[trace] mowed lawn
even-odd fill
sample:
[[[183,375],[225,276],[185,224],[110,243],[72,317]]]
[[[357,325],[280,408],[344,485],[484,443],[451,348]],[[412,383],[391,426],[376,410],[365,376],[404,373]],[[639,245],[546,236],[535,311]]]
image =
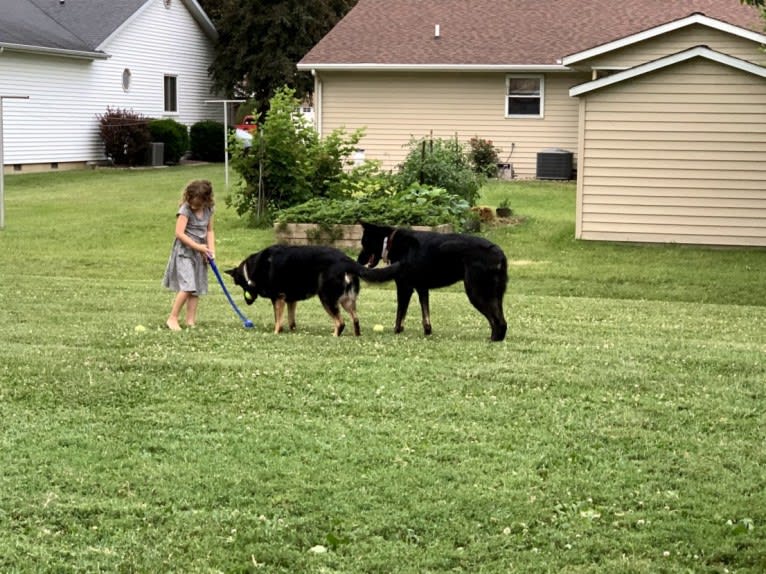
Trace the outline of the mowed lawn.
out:
[[[431,293],[434,335],[423,337],[415,297],[405,333],[394,336],[395,293],[391,286],[363,285],[359,305],[363,336],[332,338],[332,324],[316,299],[298,304],[298,332],[273,335],[271,303],[260,300],[248,307],[234,289],[233,295],[256,327],[244,330],[211,275],[211,292],[200,304],[199,327],[176,334],[162,328],[173,296],[159,285],[172,241],[175,208],[183,185],[192,178],[211,178],[217,193],[218,264],[223,270],[273,241],[272,231],[248,229],[226,205],[222,165],[146,170],[103,170],[6,177],[6,226],[0,238],[0,572],[504,573],[509,572],[760,573],[766,566],[766,250],[582,243],[574,240],[574,184],[528,182],[491,184],[484,191],[482,202],[494,206],[507,197],[521,223],[488,228],[483,234],[503,247],[510,261],[506,313],[510,331],[504,343],[488,343],[489,327],[457,286]]]

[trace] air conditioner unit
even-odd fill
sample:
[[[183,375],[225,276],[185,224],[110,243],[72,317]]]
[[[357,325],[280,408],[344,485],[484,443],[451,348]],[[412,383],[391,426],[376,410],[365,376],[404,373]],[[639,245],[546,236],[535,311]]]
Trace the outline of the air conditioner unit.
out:
[[[572,179],[573,159],[573,153],[564,149],[556,148],[547,148],[537,154],[536,179],[543,179],[567,180]]]
[[[148,159],[147,163],[151,166],[160,166],[164,165],[164,142],[151,142],[148,151]]]

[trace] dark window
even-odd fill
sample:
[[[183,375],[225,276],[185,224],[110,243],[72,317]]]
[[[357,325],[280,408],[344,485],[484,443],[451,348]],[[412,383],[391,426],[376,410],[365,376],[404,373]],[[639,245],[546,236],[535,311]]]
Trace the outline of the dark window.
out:
[[[509,76],[507,79],[507,105],[506,114],[509,116],[534,116],[541,117],[543,114],[543,78],[540,76]]]
[[[164,78],[164,112],[178,112],[177,99],[177,78],[174,76],[166,76]]]

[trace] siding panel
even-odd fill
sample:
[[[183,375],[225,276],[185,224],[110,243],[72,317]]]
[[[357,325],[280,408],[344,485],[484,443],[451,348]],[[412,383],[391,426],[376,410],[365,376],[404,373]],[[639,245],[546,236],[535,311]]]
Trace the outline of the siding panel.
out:
[[[504,118],[506,74],[472,73],[354,73],[323,72],[320,77],[322,98],[318,110],[318,123],[324,136],[340,126],[350,130],[366,127],[366,134],[360,144],[368,159],[379,159],[386,169],[393,169],[405,158],[409,139],[429,136],[447,138],[457,136],[462,142],[476,136],[491,140],[500,150],[500,161],[513,163],[517,177],[530,178],[535,176],[537,151],[552,147],[563,148],[576,153],[578,117],[577,99],[568,97],[568,88],[587,79],[587,75],[577,74],[548,75],[545,79],[545,117],[532,119]]]
[[[706,45],[712,49],[724,53],[762,65],[766,65],[766,54],[760,50],[758,45],[749,40],[701,25],[695,24],[669,33],[659,37],[650,39],[588,60],[584,63],[595,68],[604,67],[629,68],[648,61],[655,60],[671,54],[676,53],[696,45]]]
[[[580,208],[578,234],[581,238],[632,241],[657,241],[733,245],[766,245],[766,103],[766,81],[713,62],[698,59],[588,94],[583,101],[584,125],[581,155]],[[687,93],[697,94],[688,99]]]
[[[98,135],[97,115],[105,112],[107,107],[131,109],[152,118],[171,117],[188,125],[202,119],[222,120],[221,104],[210,105],[203,102],[211,97],[207,69],[213,58],[213,45],[181,2],[173,2],[170,9],[165,9],[163,0],[152,0],[151,4],[134,18],[103,47],[110,59],[92,61],[5,52],[0,55],[0,93],[31,96],[28,101],[6,101],[4,108],[5,165],[83,162],[104,159],[103,146]],[[178,75],[178,114],[163,113],[163,77],[165,73]],[[122,87],[122,73],[125,68],[131,69],[131,86],[126,93]]]

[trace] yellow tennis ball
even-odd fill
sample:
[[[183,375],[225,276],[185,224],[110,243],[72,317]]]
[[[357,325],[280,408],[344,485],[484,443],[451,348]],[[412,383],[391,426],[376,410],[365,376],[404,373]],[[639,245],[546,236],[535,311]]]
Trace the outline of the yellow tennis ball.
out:
[[[384,326],[380,324],[375,324],[373,327],[373,331],[378,332],[383,332],[384,330]]]

